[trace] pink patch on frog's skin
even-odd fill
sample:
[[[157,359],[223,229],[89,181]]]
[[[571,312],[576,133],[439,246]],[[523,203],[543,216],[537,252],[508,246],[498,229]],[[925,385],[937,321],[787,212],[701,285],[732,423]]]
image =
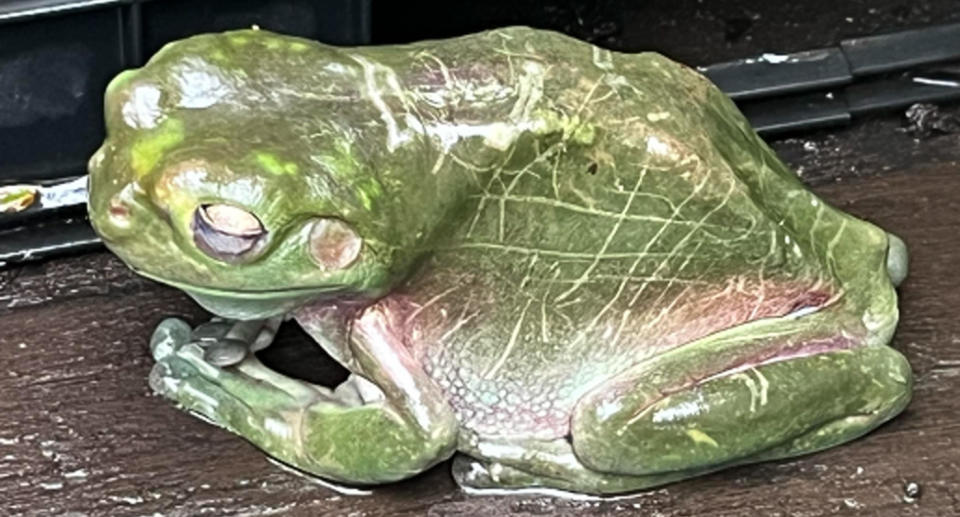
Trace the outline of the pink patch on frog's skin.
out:
[[[658,307],[637,310],[619,332],[619,342],[613,351],[599,353],[587,346],[566,358],[573,359],[557,365],[538,358],[542,344],[527,344],[528,350],[517,349],[512,352],[526,366],[540,360],[531,374],[521,376],[508,361],[490,378],[484,378],[482,365],[463,350],[477,345],[470,340],[477,335],[459,331],[472,324],[482,329],[484,307],[464,309],[453,295],[438,301],[438,293],[411,293],[390,295],[380,302],[393,306],[401,298],[407,317],[396,331],[404,334],[402,341],[447,396],[465,429],[483,435],[513,434],[546,439],[560,437],[568,433],[570,413],[577,400],[591,389],[633,364],[718,331],[759,319],[794,315],[799,317],[828,305],[836,296],[827,285],[796,282],[761,284],[739,277],[713,289],[689,289]],[[782,358],[806,355],[852,346],[854,342],[838,337],[840,341],[799,343],[785,343],[785,348],[763,357],[743,357],[743,365],[757,364]],[[608,318],[610,324],[621,322],[619,310]],[[496,311],[497,300],[493,300],[485,309]],[[451,289],[471,289],[467,286],[451,286]]]
[[[494,375],[484,379],[482,366],[468,359],[469,353],[476,351],[471,334],[458,332],[472,323],[483,329],[484,309],[498,310],[497,299],[468,313],[457,297],[444,294],[472,287],[467,285],[452,286],[440,293],[395,291],[365,309],[349,303],[326,302],[301,309],[297,315],[308,331],[324,333],[324,327],[310,324],[338,313],[342,321],[352,320],[352,333],[365,338],[384,372],[415,398],[426,396],[410,381],[424,374],[432,380],[453,407],[464,430],[486,436],[518,435],[548,439],[568,434],[571,408],[585,393],[631,365],[707,335],[758,319],[792,315],[799,317],[827,306],[838,296],[821,283],[756,284],[738,277],[712,289],[686,290],[664,306],[639,310],[624,327],[618,346],[608,354],[591,357],[592,347],[586,346],[562,364],[537,364],[533,375],[518,378],[512,365],[507,363]],[[664,393],[677,391],[717,375],[766,363],[856,346],[854,339],[838,336],[827,340],[799,342],[785,341],[782,348],[770,349],[761,356],[743,357],[741,362],[717,372],[696,372],[681,386],[665,387]],[[521,342],[514,352],[526,364],[537,363],[540,343],[528,344],[526,350]],[[415,407],[424,401],[411,400]]]

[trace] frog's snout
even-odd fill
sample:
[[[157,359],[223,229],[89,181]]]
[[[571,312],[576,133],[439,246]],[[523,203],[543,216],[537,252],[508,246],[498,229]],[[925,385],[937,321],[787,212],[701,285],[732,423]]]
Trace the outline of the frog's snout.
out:
[[[898,286],[904,281],[908,274],[909,264],[909,258],[906,245],[902,239],[895,235],[887,232],[888,241],[887,256],[886,260],[887,270],[890,279],[894,286]]]

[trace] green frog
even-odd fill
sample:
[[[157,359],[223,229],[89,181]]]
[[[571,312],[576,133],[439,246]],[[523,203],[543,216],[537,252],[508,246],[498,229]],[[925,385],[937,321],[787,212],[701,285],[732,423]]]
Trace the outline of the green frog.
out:
[[[912,372],[904,357],[888,345],[898,320],[896,286],[907,274],[907,249],[898,237],[827,205],[805,187],[757,135],[729,99],[699,73],[655,53],[619,54],[546,30],[507,28],[452,39],[403,45],[341,48],[255,29],[196,36],[166,45],[143,68],[118,74],[106,91],[107,140],[90,160],[90,217],[104,243],[137,273],[185,291],[216,318],[194,330],[177,318],[162,322],[153,334],[151,387],[180,406],[245,438],[279,461],[328,480],[368,486],[407,478],[451,457],[457,483],[472,489],[539,489],[604,495],[634,491],[737,465],[811,453],[861,436],[902,411],[911,397]],[[340,385],[325,388],[268,369],[256,356],[287,319],[294,319],[351,375]]]

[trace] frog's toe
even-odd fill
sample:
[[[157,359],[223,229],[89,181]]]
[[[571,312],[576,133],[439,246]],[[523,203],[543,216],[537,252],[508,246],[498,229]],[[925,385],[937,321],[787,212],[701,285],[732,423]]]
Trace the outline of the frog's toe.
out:
[[[905,279],[908,274],[909,266],[909,257],[906,245],[902,239],[892,233],[888,233],[887,268],[888,274],[894,286],[899,286]]]
[[[224,371],[204,361],[204,349],[197,343],[181,343],[175,346],[166,346],[162,343],[161,353],[155,353],[158,362],[154,366],[149,377],[149,383],[152,390],[166,398],[216,424],[223,425],[220,416],[221,404],[229,398],[217,383]]]
[[[536,487],[542,485],[535,478],[501,463],[481,461],[469,456],[457,454],[454,458],[452,465],[452,475],[459,486],[470,491],[482,491],[527,488]]]
[[[168,356],[180,347],[190,341],[192,331],[190,325],[184,320],[177,318],[167,318],[160,323],[155,329],[150,340],[150,350],[155,360],[159,361]]]

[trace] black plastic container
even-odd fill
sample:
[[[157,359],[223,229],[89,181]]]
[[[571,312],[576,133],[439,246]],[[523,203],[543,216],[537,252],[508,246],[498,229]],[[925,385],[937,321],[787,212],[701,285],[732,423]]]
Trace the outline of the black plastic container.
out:
[[[361,44],[369,42],[369,0],[92,0],[80,1],[47,0],[18,0],[0,3],[0,184],[60,179],[84,174],[86,161],[103,139],[102,94],[109,80],[122,69],[139,66],[166,42],[199,33],[249,27],[255,24],[263,28],[338,44]]]

